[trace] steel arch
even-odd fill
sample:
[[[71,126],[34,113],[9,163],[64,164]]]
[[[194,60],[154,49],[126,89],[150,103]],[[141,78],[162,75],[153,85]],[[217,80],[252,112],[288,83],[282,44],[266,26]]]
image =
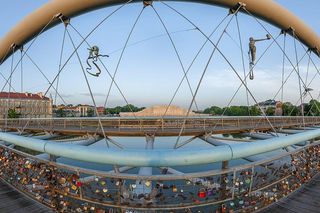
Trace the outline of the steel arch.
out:
[[[0,62],[5,61],[12,53],[11,49],[14,45],[18,46],[22,46],[40,33],[43,28],[49,23],[52,18],[58,14],[62,14],[67,17],[73,17],[94,10],[101,8],[125,3],[125,0],[53,0],[29,15],[11,30],[0,42]],[[308,47],[319,56],[320,54],[320,37],[309,27],[305,23],[292,13],[272,0],[241,0],[241,1],[249,12],[258,17],[270,23],[283,30],[294,29],[296,36]],[[181,0],[166,0],[169,1],[174,1],[195,2],[215,5],[223,7],[232,8],[239,3],[239,0],[195,0],[191,1]],[[46,30],[56,25],[61,22],[56,18],[46,29]],[[138,0],[134,0],[131,2],[142,2]]]

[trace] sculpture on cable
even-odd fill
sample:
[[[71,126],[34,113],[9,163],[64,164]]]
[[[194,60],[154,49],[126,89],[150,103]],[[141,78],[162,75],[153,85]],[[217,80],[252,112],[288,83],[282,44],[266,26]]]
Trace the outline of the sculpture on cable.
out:
[[[306,97],[308,93],[309,93],[314,90],[312,88],[304,87],[304,90],[302,94],[303,97]]]
[[[98,46],[94,46],[90,48],[88,48],[89,52],[89,55],[87,61],[86,60],[88,67],[87,66],[86,70],[90,75],[97,77],[101,74],[101,70],[97,64],[95,63],[97,62],[99,57],[110,57],[107,55],[101,55],[99,52],[99,48]],[[94,64],[97,69],[97,72],[95,73],[90,72],[92,69],[92,67],[90,63],[89,64],[90,59],[93,65]]]
[[[252,81],[254,79],[253,70],[253,66],[255,65],[256,55],[256,48],[255,43],[261,41],[269,40],[271,39],[271,35],[267,33],[266,38],[260,39],[255,39],[252,37],[249,38],[249,52],[248,52],[250,63],[249,62],[250,68],[250,74],[249,76]]]

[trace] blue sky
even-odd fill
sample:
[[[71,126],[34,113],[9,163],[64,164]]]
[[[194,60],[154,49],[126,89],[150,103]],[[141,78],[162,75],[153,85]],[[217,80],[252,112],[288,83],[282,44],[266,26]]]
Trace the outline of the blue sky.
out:
[[[129,102],[139,106],[148,106],[158,104],[168,104],[175,90],[183,75],[183,71],[162,25],[151,8],[146,8],[132,34],[117,73],[116,80],[121,90]],[[141,9],[141,4],[133,4],[121,10],[105,22],[87,41],[92,45],[98,45],[102,54],[110,54],[109,58],[102,58],[110,72],[114,73],[123,46],[134,21]],[[215,105],[223,106],[227,104],[239,85],[240,81],[219,54],[215,54],[199,90],[196,100],[200,108]],[[170,32],[180,31],[171,35],[180,55],[183,66],[187,68],[201,46],[206,39],[187,22],[178,15],[160,3],[154,3],[156,8]],[[258,102],[273,97],[281,86],[282,54],[278,47],[272,46],[255,69],[255,80],[248,82],[248,86]],[[64,27],[60,25],[43,34],[28,53],[50,80],[54,78],[58,70],[59,60],[59,53],[61,46]],[[59,91],[67,103],[92,103],[82,72],[76,57],[74,56],[61,75]],[[193,21],[201,29],[208,35],[227,13],[226,9],[201,4],[173,2],[169,4],[176,8]],[[41,0],[31,1],[20,0],[4,1],[0,11],[1,22],[0,34],[2,38],[9,29],[25,16],[48,1]],[[278,2],[292,11],[320,34],[320,25],[318,12],[320,8],[320,3],[316,0],[309,0],[307,4],[301,1],[282,0]],[[221,49],[242,77],[243,73],[236,22],[234,18],[227,29],[229,37],[225,35],[219,45]],[[24,77],[24,91],[33,92],[45,91],[49,84],[26,57],[23,61]],[[85,35],[101,20],[115,8],[106,8],[80,16],[71,20],[74,27]],[[245,53],[248,49],[248,38],[252,36],[257,38],[264,37],[266,33],[251,17],[241,14],[239,18],[242,39]],[[89,81],[98,105],[103,105],[111,81],[104,70],[99,78],[88,76]],[[191,69],[188,76],[193,90],[195,90],[209,56],[212,50],[212,46],[207,44]],[[293,74],[285,88],[284,99],[296,103],[299,97],[298,78]],[[185,81],[172,104],[187,107],[191,100],[191,95],[188,85]],[[115,86],[111,91],[108,106],[122,105],[126,103]],[[245,91],[242,87],[231,105],[246,104],[246,96]],[[64,62],[73,50],[70,40],[67,37],[63,58]],[[13,75],[13,86],[20,92],[20,69]],[[1,72],[8,77],[10,71],[10,64],[11,60],[7,60],[0,68]],[[85,62],[88,55],[87,46],[82,46],[79,53],[85,67],[87,66]],[[293,40],[288,37],[288,56],[294,62]],[[315,90],[311,94],[316,98],[319,93],[318,75],[310,86]],[[300,69],[304,79],[306,78],[308,59],[302,61]],[[257,44],[257,51],[258,57],[267,46],[269,41]],[[271,25],[264,23],[274,36],[279,35],[279,30]],[[75,43],[79,43],[82,39],[69,27],[70,32]],[[218,39],[227,22],[226,21],[213,37],[214,42]],[[315,69],[310,66],[308,74],[309,81],[315,73]],[[288,61],[285,66],[286,75],[290,73],[291,67]],[[304,53],[302,48],[298,43],[298,56],[301,57]],[[245,54],[245,65],[248,71],[248,60]],[[16,63],[20,54],[16,54],[14,59]],[[254,105],[254,100],[250,97],[250,103]],[[319,64],[319,60],[313,56],[314,60]],[[0,86],[5,83],[0,79]],[[49,92],[54,97],[54,90]],[[58,104],[63,102],[58,97]],[[282,36],[278,42],[283,42]],[[280,99],[279,94],[276,99]]]

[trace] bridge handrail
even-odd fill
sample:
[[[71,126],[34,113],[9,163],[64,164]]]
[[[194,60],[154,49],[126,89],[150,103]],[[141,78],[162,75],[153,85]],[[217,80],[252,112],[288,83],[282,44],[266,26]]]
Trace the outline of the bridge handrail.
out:
[[[210,205],[210,209],[219,208],[220,204],[227,205],[229,209],[240,199],[244,202],[236,204],[233,209],[238,210],[256,210],[270,204],[271,198],[279,200],[298,189],[302,183],[309,181],[312,177],[320,171],[319,159],[320,147],[320,140],[302,148],[297,150],[279,155],[273,158],[242,166],[238,166],[225,170],[215,170],[207,172],[194,173],[185,175],[161,175],[152,177],[115,174],[104,172],[100,172],[44,161],[28,154],[0,145],[0,178],[4,179],[29,195],[51,206],[57,197],[62,204],[68,202],[66,206],[53,205],[58,210],[64,207],[68,207],[70,211],[88,205],[98,209],[108,208],[122,208],[132,210],[172,210],[203,207]],[[170,203],[159,200],[151,205],[139,205],[140,197],[132,198],[132,203],[128,203],[124,198],[126,189],[131,188],[133,184],[138,184],[138,181],[144,185],[150,184],[151,188],[157,189],[159,183],[166,185],[170,184],[174,194],[179,196],[173,198],[171,191],[163,189]],[[52,180],[55,185],[46,190],[47,184]],[[185,193],[186,200],[180,200],[179,195]],[[106,196],[106,192],[115,198],[111,200]],[[43,176],[45,170],[44,181],[40,181],[38,176]],[[29,172],[22,171],[30,169],[33,176],[29,176]],[[54,178],[47,174],[52,174],[53,171]],[[243,203],[249,202],[250,206]],[[59,195],[53,198],[53,194]],[[24,176],[30,177],[27,180]],[[206,196],[202,197],[204,192]]]
[[[260,126],[265,126],[271,128],[269,121],[276,127],[279,128],[287,126],[300,126],[303,122],[308,125],[311,124],[320,124],[320,117],[285,116],[280,117],[274,116],[267,117],[269,120],[262,116],[252,117],[244,116],[234,117],[223,116],[219,117],[208,117],[204,118],[194,117],[190,117],[184,122],[184,117],[169,117],[161,119],[161,118],[150,117],[134,118],[119,117],[115,118],[102,118],[101,120],[104,127],[114,130],[124,131],[128,128],[134,130],[134,129],[145,130],[152,128],[158,131],[166,129],[179,128],[184,124],[185,129],[185,130],[196,129],[210,130],[210,128],[217,127],[231,126],[237,128],[243,128],[254,129]],[[9,120],[0,119],[0,127],[5,128],[14,128],[49,131],[53,131],[61,129],[68,130],[81,129],[98,127],[99,123],[99,118],[37,118],[33,119],[23,118],[21,119],[7,119]]]
[[[192,119],[190,120],[196,119],[201,120],[206,119],[210,120],[221,119],[262,119],[260,118],[267,119],[265,118],[274,119],[272,118],[281,119],[285,118],[298,119],[303,119],[301,118],[310,119],[320,119],[320,116],[191,116],[187,117],[181,116],[174,117],[176,116],[166,116],[162,119],[169,120],[177,120]],[[14,121],[15,120],[24,120],[28,121],[33,120],[82,120],[97,120],[100,118],[96,117],[53,117],[51,118],[10,118],[6,119],[0,118],[0,121],[10,120]],[[101,120],[158,120],[162,118],[160,117],[151,117],[153,116],[147,117],[111,117],[105,116],[107,117],[100,117]]]
[[[239,166],[234,166],[227,169],[211,170],[203,172],[189,173],[180,174],[180,175],[176,174],[172,175],[168,174],[164,175],[156,175],[150,176],[122,173],[107,172],[103,171],[90,169],[67,165],[68,164],[59,163],[37,157],[33,155],[14,149],[2,144],[0,146],[1,147],[24,157],[30,159],[43,163],[54,166],[58,168],[65,169],[70,171],[83,173],[91,175],[101,176],[111,178],[119,178],[135,180],[169,180],[186,179],[190,179],[200,177],[205,177],[224,174],[232,172],[236,172],[238,171],[255,167],[262,165],[266,165],[270,162],[298,153],[311,147],[320,145],[320,139],[309,144],[304,146],[288,152],[282,153],[278,155],[257,161],[252,162]]]

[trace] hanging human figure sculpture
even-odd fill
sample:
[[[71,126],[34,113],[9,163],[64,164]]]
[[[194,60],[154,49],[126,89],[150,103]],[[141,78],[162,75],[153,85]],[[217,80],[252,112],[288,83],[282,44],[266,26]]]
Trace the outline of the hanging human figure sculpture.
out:
[[[311,88],[306,87],[305,86],[304,91],[302,94],[303,97],[306,97],[307,96],[309,92],[313,91],[313,89]]]
[[[261,39],[255,39],[252,37],[249,38],[249,51],[248,53],[250,61],[249,66],[250,64],[250,72],[249,76],[252,81],[254,79],[253,70],[253,66],[255,65],[256,55],[256,48],[255,43],[261,41],[269,40],[271,39],[271,35],[267,34],[266,37],[267,38]]]
[[[98,57],[110,57],[107,55],[100,55],[99,52],[99,48],[98,46],[94,46],[88,49],[89,51],[89,55],[87,61],[88,68],[87,66],[86,71],[91,75],[97,77],[101,74],[101,70],[97,64],[95,63],[98,61]],[[97,68],[97,72],[95,74],[90,72],[92,69],[92,67],[90,63],[89,62],[90,59],[91,61],[95,66]]]

